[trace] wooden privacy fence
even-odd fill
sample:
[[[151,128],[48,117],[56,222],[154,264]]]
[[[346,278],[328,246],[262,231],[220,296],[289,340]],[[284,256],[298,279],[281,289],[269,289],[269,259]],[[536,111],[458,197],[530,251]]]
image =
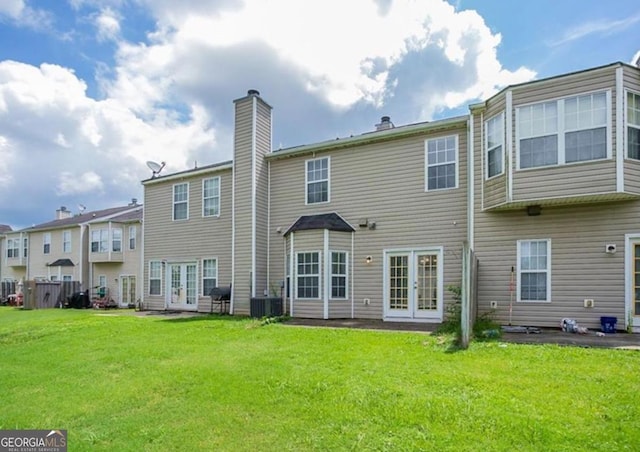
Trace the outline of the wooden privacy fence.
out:
[[[27,281],[24,286],[23,290],[24,296],[24,309],[42,309],[58,307],[64,307],[68,297],[74,293],[80,291],[81,282],[75,281]]]
[[[468,242],[465,241],[463,245],[462,273],[461,312],[461,345],[464,349],[468,347],[475,320],[477,316],[477,302],[478,268],[479,264],[474,252],[470,247]]]

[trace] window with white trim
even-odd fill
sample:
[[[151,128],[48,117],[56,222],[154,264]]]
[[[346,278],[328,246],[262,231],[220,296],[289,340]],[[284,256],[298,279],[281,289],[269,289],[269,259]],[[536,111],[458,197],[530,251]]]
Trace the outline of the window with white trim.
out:
[[[162,295],[162,261],[149,261],[149,295]]]
[[[343,251],[331,251],[331,272],[330,276],[331,286],[331,299],[346,299],[348,291],[347,286],[347,270],[348,266],[347,261],[347,253]]]
[[[218,274],[217,263],[217,259],[203,259],[202,264],[202,284],[203,296],[210,296],[211,290],[217,286],[217,278]]]
[[[173,220],[184,220],[188,219],[188,199],[189,183],[182,183],[173,185]]]
[[[545,239],[541,240],[517,240],[517,301],[542,301],[546,302],[550,301],[551,263],[551,239]]]
[[[73,281],[73,276],[71,275],[62,275],[62,281],[65,282],[69,282]]]
[[[485,121],[485,141],[486,163],[486,178],[489,179],[504,173],[504,112]]]
[[[122,250],[122,238],[123,230],[120,228],[113,228],[112,231],[112,251],[115,252],[121,252]]]
[[[302,299],[316,299],[320,298],[320,252],[302,252],[297,254],[297,298]]]
[[[426,140],[425,145],[426,159],[425,171],[426,187],[427,191],[435,190],[457,188],[457,160],[458,156],[457,147],[458,138],[456,134],[450,136]]]
[[[522,169],[596,160],[608,158],[610,154],[609,148],[610,134],[609,120],[610,116],[610,92],[603,91],[520,107],[516,108],[516,132],[518,151],[518,168]]]
[[[220,201],[220,177],[214,177],[212,178],[204,179],[202,188],[203,204],[203,211],[202,213],[203,217],[217,216],[219,215]]]
[[[72,249],[71,242],[71,231],[66,230],[68,231],[63,231],[62,235],[63,241],[63,253],[71,253]]]
[[[16,238],[12,239],[11,238],[7,240],[7,258],[19,258],[20,256],[20,250],[19,252],[20,244],[20,239]]]
[[[51,245],[51,233],[44,233],[43,236],[43,252],[44,254],[48,254],[50,253]]]
[[[108,252],[108,229],[93,229],[91,232],[91,252],[98,253],[104,253]]]
[[[322,203],[329,202],[330,163],[328,157],[306,161],[306,204]]]
[[[135,250],[136,246],[136,239],[137,229],[135,225],[132,225],[128,227],[129,246],[129,250]]]
[[[23,238],[23,257],[26,258],[27,258],[28,254],[28,238]]]
[[[640,94],[636,94],[631,92],[627,92],[627,157],[633,159],[640,160]]]

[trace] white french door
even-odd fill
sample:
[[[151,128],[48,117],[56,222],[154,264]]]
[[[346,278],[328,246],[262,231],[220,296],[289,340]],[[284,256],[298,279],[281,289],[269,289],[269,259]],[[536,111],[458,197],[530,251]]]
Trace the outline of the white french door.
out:
[[[119,279],[120,283],[119,291],[120,295],[120,299],[119,301],[121,307],[133,306],[136,302],[136,294],[137,290],[136,285],[136,275],[120,275]]]
[[[167,271],[169,287],[167,304],[170,309],[197,310],[197,265],[194,263],[172,263],[167,265]]]
[[[640,332],[640,235],[632,234],[628,234],[626,240],[626,307],[625,311],[627,314],[625,319],[618,319],[618,328],[627,327],[631,327],[634,332]]]
[[[437,322],[442,321],[443,316],[442,249],[429,249],[427,250],[393,251],[385,252],[385,301],[384,318],[391,320],[419,320]]]

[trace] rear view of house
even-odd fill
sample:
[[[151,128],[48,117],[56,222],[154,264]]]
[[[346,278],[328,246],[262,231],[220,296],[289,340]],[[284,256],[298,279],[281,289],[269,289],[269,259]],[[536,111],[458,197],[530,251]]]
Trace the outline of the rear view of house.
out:
[[[590,327],[598,327],[602,316],[616,316],[619,328],[640,329],[640,149],[640,68],[620,63],[508,87],[488,99],[470,106],[469,115],[396,127],[387,115],[371,130],[356,136],[273,151],[271,144],[271,108],[255,89],[235,101],[235,135],[232,161],[145,180],[144,305],[150,309],[212,310],[210,296],[212,287],[231,289],[231,312],[247,315],[251,297],[281,296],[288,315],[317,318],[367,318],[391,321],[441,322],[469,268],[463,268],[463,243],[468,243],[478,260],[473,299],[480,313],[489,313],[502,323],[557,327],[564,316]]]

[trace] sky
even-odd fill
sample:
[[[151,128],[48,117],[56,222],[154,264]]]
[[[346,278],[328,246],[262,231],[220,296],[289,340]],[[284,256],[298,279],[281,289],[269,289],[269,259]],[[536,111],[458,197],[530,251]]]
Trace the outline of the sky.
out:
[[[640,55],[640,3],[636,0],[538,0],[534,1],[490,0],[180,0],[0,0],[0,223],[19,229],[55,219],[55,210],[64,205],[75,214],[83,204],[89,211],[128,204],[132,198],[143,199],[141,180],[151,177],[146,161],[166,162],[164,174],[232,159],[233,101],[255,88],[273,108],[273,147],[277,149],[369,132],[387,114],[396,126],[469,113],[468,105],[490,96],[505,86],[616,62],[633,63]]]

